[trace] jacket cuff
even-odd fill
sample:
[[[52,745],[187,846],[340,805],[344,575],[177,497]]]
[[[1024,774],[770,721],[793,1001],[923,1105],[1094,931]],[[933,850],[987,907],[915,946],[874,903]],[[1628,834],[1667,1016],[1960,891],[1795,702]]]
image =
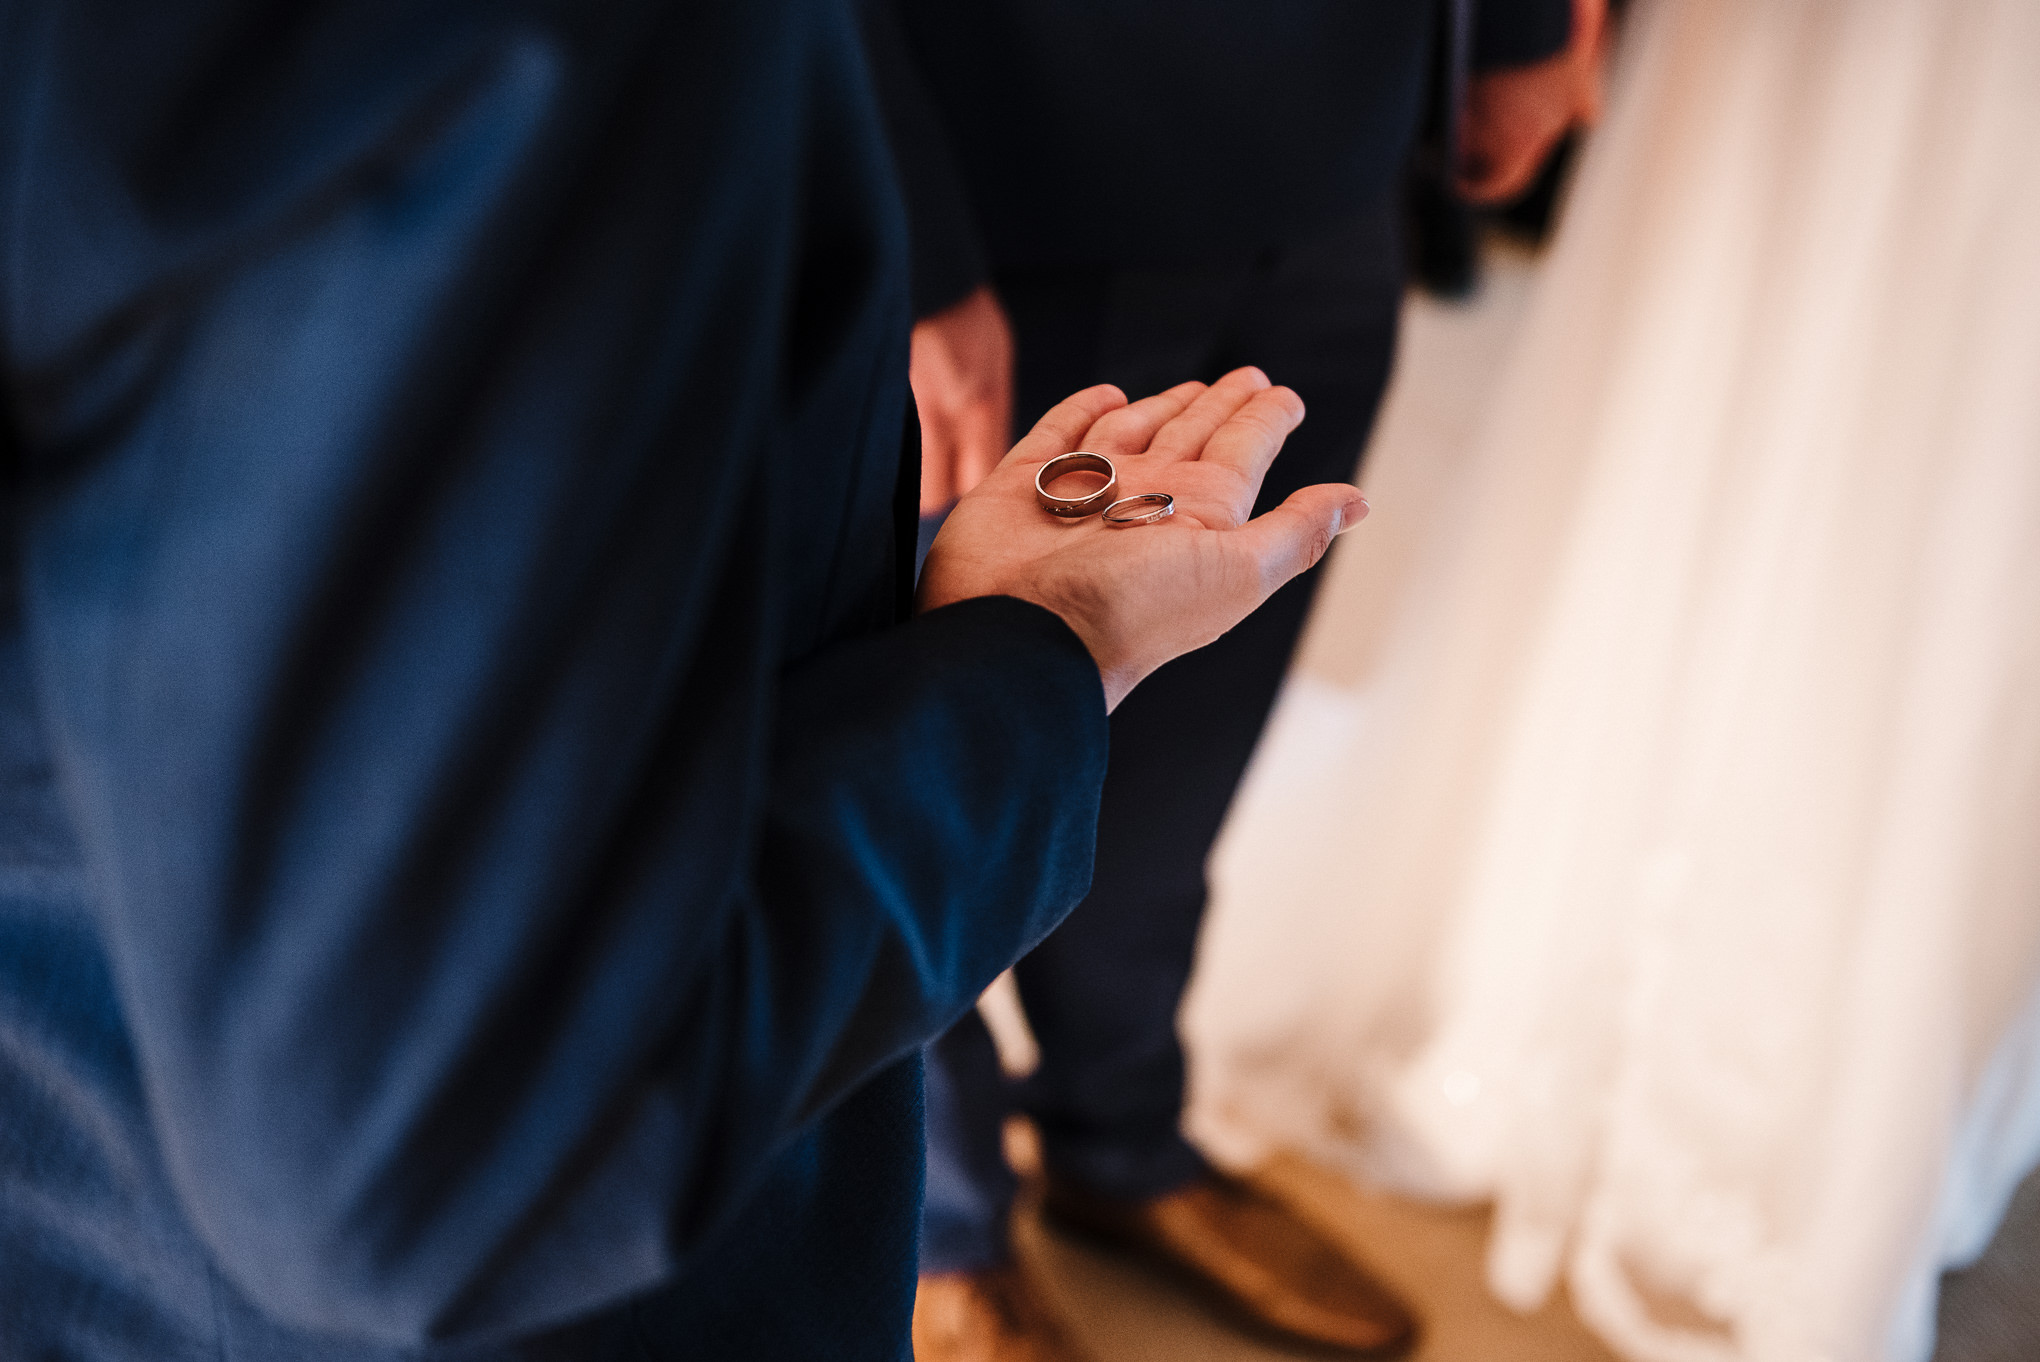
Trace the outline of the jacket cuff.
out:
[[[1082,745],[1103,745],[1108,737],[1103,679],[1087,645],[1058,614],[1042,606],[1014,597],[1001,595],[970,598],[915,616],[907,625],[921,635],[943,637],[964,656],[1011,658],[1023,652],[1038,669],[1031,671],[1037,687],[1080,716],[1069,737]]]

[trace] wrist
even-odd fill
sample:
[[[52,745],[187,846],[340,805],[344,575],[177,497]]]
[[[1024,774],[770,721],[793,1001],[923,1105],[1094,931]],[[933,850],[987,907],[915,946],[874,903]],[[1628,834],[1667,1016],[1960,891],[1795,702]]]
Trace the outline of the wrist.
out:
[[[1010,582],[1000,592],[1025,600],[1055,614],[1082,642],[1098,670],[1109,714],[1152,668],[1127,655],[1121,644],[1127,631],[1113,627],[1104,602],[1082,582],[1066,583]]]

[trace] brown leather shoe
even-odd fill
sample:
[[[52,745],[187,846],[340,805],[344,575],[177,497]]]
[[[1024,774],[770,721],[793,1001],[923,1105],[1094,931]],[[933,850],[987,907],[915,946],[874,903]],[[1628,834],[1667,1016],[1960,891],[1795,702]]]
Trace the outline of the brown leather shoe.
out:
[[[979,1272],[928,1274],[919,1279],[912,1324],[914,1362],[1091,1362],[1047,1308],[1020,1266],[1010,1264]]]
[[[1401,1355],[1415,1342],[1417,1329],[1410,1311],[1389,1291],[1290,1211],[1244,1182],[1213,1172],[1171,1193],[1143,1202],[1104,1198],[1050,1176],[1043,1193],[1045,1215],[1064,1227],[1136,1252],[1167,1267],[1246,1320],[1290,1341],[1354,1351],[1375,1359]]]

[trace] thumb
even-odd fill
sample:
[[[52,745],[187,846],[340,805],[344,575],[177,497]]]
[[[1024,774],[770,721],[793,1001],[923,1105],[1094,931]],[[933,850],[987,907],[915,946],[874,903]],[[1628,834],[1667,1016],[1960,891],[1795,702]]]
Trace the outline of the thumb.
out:
[[[958,449],[956,433],[951,415],[921,398],[917,392],[916,401],[921,433],[921,470],[920,513],[925,516],[940,510],[960,495],[957,480]]]
[[[1596,127],[1602,118],[1605,95],[1605,79],[1598,55],[1590,55],[1583,60],[1577,79],[1574,120],[1577,125],[1587,128]]]
[[[1249,555],[1261,582],[1264,597],[1321,560],[1335,536],[1357,525],[1367,514],[1370,506],[1358,489],[1348,484],[1332,483],[1304,487],[1287,498],[1282,504],[1226,535],[1229,549]]]

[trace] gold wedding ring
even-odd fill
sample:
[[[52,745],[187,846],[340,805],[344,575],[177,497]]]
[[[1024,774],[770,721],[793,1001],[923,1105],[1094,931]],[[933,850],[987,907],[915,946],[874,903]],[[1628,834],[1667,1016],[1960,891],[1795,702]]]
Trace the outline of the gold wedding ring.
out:
[[[1115,527],[1123,527],[1153,523],[1174,515],[1173,495],[1165,493],[1147,493],[1120,499],[1105,508],[1102,517],[1105,524]]]
[[[1096,453],[1077,451],[1056,456],[1045,463],[1037,473],[1035,484],[1038,503],[1052,515],[1070,519],[1087,517],[1113,504],[1113,494],[1117,486],[1116,470],[1108,458]],[[1107,479],[1102,486],[1083,497],[1073,498],[1055,496],[1046,489],[1062,476],[1079,472],[1100,473]]]

